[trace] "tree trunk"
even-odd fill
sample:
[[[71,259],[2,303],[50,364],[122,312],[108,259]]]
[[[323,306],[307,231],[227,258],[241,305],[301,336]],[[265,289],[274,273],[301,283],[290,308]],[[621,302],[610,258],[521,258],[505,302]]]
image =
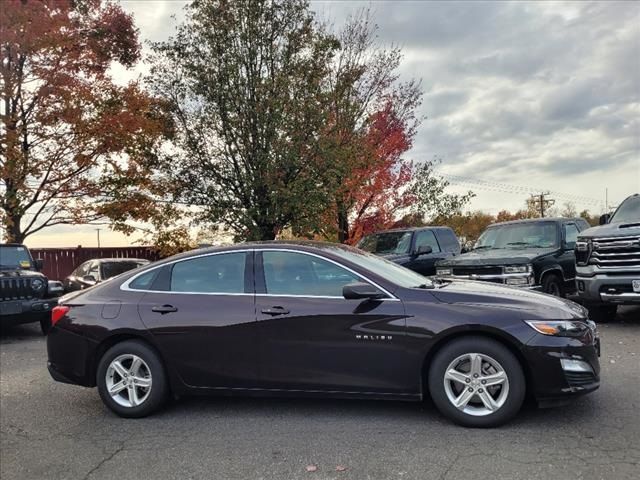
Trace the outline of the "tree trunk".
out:
[[[17,215],[11,215],[10,212],[6,212],[5,215],[4,225],[5,233],[6,238],[5,239],[7,243],[23,243],[25,237],[23,233],[20,228],[21,216]]]
[[[349,236],[349,232],[348,213],[346,208],[342,202],[338,201],[336,206],[337,214],[338,240],[340,243],[344,243],[348,240]]]

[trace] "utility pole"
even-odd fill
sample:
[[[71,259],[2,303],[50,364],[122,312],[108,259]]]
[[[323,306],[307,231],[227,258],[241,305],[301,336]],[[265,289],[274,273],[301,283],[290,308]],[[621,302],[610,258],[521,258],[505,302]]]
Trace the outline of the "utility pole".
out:
[[[97,234],[97,240],[98,248],[100,248],[101,247],[100,242],[100,230],[101,230],[100,228],[96,228]]]
[[[541,218],[545,216],[545,212],[553,205],[555,204],[555,199],[544,198],[551,194],[548,192],[542,192],[539,194],[532,194],[528,201],[529,205],[531,205],[533,209],[540,212],[540,216]]]

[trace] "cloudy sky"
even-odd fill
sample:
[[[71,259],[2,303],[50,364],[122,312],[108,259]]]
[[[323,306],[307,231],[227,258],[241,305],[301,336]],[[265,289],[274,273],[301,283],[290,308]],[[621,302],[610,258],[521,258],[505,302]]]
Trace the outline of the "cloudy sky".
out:
[[[477,195],[471,207],[493,213],[505,208],[514,210],[522,207],[530,192],[548,190],[559,206],[571,200],[577,208],[601,212],[607,188],[609,203],[614,205],[631,193],[640,191],[640,2],[526,2],[346,1],[312,1],[312,7],[321,19],[330,20],[338,26],[357,9],[372,8],[381,45],[399,45],[403,50],[402,78],[420,78],[425,92],[421,113],[425,118],[407,158],[418,161],[436,156],[442,158],[441,172],[449,177],[453,190],[473,190]],[[124,8],[133,14],[144,41],[166,40],[182,17],[183,1],[123,1]],[[92,227],[65,227],[31,237],[27,243],[34,246],[54,246],[95,245],[96,233]],[[103,245],[119,245],[127,241],[120,235],[102,231]],[[143,66],[132,72],[114,70],[114,76],[124,81],[145,71]]]

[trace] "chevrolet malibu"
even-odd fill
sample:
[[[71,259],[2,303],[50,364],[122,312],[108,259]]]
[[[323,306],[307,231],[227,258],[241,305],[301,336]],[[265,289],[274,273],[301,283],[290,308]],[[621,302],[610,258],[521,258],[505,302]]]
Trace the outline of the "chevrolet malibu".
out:
[[[526,395],[547,406],[599,388],[599,346],[595,324],[587,319],[586,310],[572,302],[539,293],[497,285],[461,280],[432,280],[373,255],[342,245],[308,242],[268,242],[195,250],[128,272],[108,282],[63,297],[52,313],[53,326],[48,336],[48,368],[54,380],[96,388],[107,407],[123,417],[141,417],[158,410],[169,395],[180,396],[197,394],[302,396],[420,400],[429,395],[438,409],[454,422],[470,427],[490,427],[505,423],[518,412]]]

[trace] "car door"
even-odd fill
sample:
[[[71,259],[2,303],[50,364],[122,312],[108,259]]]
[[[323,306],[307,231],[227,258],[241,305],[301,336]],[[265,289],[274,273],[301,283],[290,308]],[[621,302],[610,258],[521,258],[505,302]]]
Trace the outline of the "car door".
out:
[[[390,296],[381,300],[347,300],[342,295],[342,287],[348,283],[367,281],[352,271],[331,260],[305,252],[276,250],[264,250],[256,254],[256,308],[260,329],[260,373],[264,388],[290,390],[344,392],[383,392],[406,393],[415,387],[415,379],[411,377],[410,359],[405,343],[405,315],[402,302]]]
[[[575,222],[565,222],[563,226],[562,236],[563,240],[562,245],[563,251],[560,257],[560,263],[564,273],[565,280],[569,281],[574,279],[576,274],[575,259],[575,243],[578,237],[579,229]]]
[[[432,230],[422,230],[415,232],[414,237],[413,252],[417,252],[420,247],[427,246],[431,247],[432,251],[428,254],[419,255],[413,257],[408,267],[412,270],[423,275],[435,275],[436,273],[435,265],[437,261],[446,258],[446,254],[442,250]]]
[[[222,388],[243,388],[255,386],[257,379],[256,361],[257,357],[256,324],[253,285],[253,253],[249,251],[232,251],[202,255],[174,262],[161,268],[151,286],[141,300],[138,309],[144,323],[154,337],[160,351],[187,385],[197,387]]]

